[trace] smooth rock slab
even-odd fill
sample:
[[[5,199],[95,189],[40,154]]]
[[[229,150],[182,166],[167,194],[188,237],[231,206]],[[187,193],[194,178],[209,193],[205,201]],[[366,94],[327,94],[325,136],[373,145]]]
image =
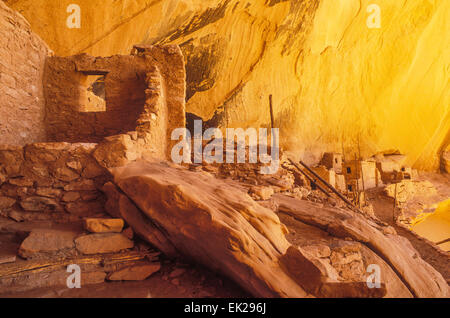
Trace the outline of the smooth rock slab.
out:
[[[79,237],[75,240],[77,250],[84,254],[112,253],[131,248],[135,245],[133,242],[123,235],[118,233],[99,233],[95,234],[84,235]]]
[[[92,233],[120,233],[122,230],[124,225],[124,221],[121,219],[112,219],[90,218],[86,218],[84,221],[84,225],[86,230]]]
[[[147,264],[141,264],[123,268],[110,274],[107,279],[111,281],[138,281],[147,279],[150,276],[160,270],[161,266],[160,263],[151,263]]]

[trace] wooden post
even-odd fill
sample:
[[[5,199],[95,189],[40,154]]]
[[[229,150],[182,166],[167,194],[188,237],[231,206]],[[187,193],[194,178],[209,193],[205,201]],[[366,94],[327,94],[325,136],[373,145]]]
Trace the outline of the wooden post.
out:
[[[364,196],[364,200],[366,199],[365,192],[365,188],[364,175],[362,165],[361,149],[360,146],[360,138],[358,135],[358,145],[359,157],[359,161],[361,169],[362,187],[363,194]]]
[[[273,106],[273,97],[271,93],[269,96],[270,115],[271,119],[271,128],[274,128],[274,123]]]
[[[398,183],[396,181],[395,186],[394,202],[393,207],[393,219],[394,225],[396,221],[395,218],[395,212],[397,200],[397,187]]]
[[[361,207],[360,200],[359,183],[359,166],[356,153],[354,155],[355,166],[356,182],[356,204],[357,204],[360,209]]]
[[[346,198],[335,188],[331,185],[325,180],[307,166],[304,162],[300,161],[300,164],[309,172],[320,181],[334,193],[343,201],[348,205],[353,208],[356,208],[352,202],[351,202]],[[289,159],[290,162],[293,162],[291,161],[293,160]]]

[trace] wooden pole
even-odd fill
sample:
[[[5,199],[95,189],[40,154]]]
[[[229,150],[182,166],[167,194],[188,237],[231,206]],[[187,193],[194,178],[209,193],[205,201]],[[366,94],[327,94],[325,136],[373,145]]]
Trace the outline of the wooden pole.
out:
[[[347,204],[354,208],[356,208],[355,207],[352,202],[351,202],[346,198],[337,190],[325,180],[312,170],[304,163],[301,161],[300,160],[300,164],[304,167],[313,175],[325,185],[342,200]],[[290,159],[289,160],[292,162]]]
[[[270,115],[271,119],[271,127],[273,130],[274,126],[274,122],[273,107],[273,97],[271,93],[269,96]]]
[[[288,159],[293,166],[302,174],[313,184],[322,192],[329,197],[331,197],[331,195],[322,187],[316,182],[318,181],[314,179],[307,174],[294,162],[290,159],[288,157]]]
[[[341,143],[342,147],[342,163],[345,163],[345,155],[344,140],[343,142],[344,138],[342,134],[342,139]],[[345,185],[346,193],[346,197],[350,196],[349,195],[349,193],[347,183],[347,179],[345,179]],[[341,164],[342,168],[341,173],[345,174],[344,173],[343,168],[344,168]]]
[[[362,160],[360,144],[360,138],[358,135],[358,143],[359,161],[361,169],[362,187],[363,194],[364,196],[364,200],[366,199],[365,192],[365,188],[364,175],[362,165]]]
[[[437,245],[440,245],[445,243],[450,242],[450,238],[448,238],[439,242],[434,243]]]
[[[396,181],[395,186],[394,202],[393,207],[393,219],[394,225],[396,221],[395,218],[395,212],[397,200],[397,184],[398,184]]]
[[[361,206],[360,203],[359,181],[359,167],[356,152],[354,155],[355,168],[356,180],[356,203],[360,209]]]

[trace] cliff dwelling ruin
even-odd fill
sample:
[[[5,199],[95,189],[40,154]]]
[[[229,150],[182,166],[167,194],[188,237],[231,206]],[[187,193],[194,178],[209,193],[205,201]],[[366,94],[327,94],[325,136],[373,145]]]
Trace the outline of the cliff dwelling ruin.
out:
[[[450,298],[450,202],[450,134],[443,119],[449,108],[435,106],[437,119],[424,118],[423,133],[431,136],[430,141],[405,139],[412,129],[408,125],[385,128],[384,111],[374,115],[376,105],[351,112],[351,107],[329,109],[322,105],[325,84],[338,95],[345,83],[316,62],[316,70],[307,69],[302,60],[312,63],[311,51],[330,58],[340,48],[312,41],[322,34],[315,29],[329,9],[323,1],[259,1],[245,6],[235,1],[218,1],[214,8],[205,7],[198,1],[187,1],[191,10],[201,10],[183,24],[164,32],[149,25],[147,34],[117,33],[125,25],[85,41],[85,30],[70,30],[70,34],[81,32],[74,43],[65,29],[68,44],[64,47],[58,35],[46,35],[21,0],[0,2],[0,297],[174,297],[197,298],[213,297],[364,298]],[[204,120],[202,133],[212,138],[199,141],[200,148],[210,147],[212,155],[223,158],[240,147],[245,163],[209,161],[204,157],[176,164],[173,159],[173,147],[181,141],[172,135],[175,129],[191,127],[190,118]],[[253,149],[248,135],[230,149],[212,147],[216,141],[222,146],[226,141],[212,137],[213,129],[222,133],[228,128],[268,129],[267,155],[276,152],[278,169],[272,173],[260,173],[271,162],[249,161]],[[211,25],[229,25],[233,20],[245,35],[252,48],[229,56],[239,32],[229,34],[220,28],[209,31]],[[242,22],[244,13],[264,13],[270,18],[262,33]],[[195,137],[192,131],[187,154],[188,159],[195,159]],[[303,77],[300,91],[290,82]],[[294,28],[286,27],[283,17],[298,25]],[[271,39],[258,39],[266,33],[273,34]],[[130,14],[138,25],[140,16]],[[360,95],[353,102],[364,103]],[[280,147],[273,145],[276,134]],[[381,278],[371,275],[380,270]],[[107,10],[116,10],[116,2]]]

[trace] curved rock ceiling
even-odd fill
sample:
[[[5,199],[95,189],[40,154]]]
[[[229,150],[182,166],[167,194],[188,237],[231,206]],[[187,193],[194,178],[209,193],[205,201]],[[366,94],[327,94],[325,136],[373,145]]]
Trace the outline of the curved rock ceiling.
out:
[[[388,149],[397,149],[408,155],[409,163],[420,169],[437,169],[438,155],[450,142],[450,26],[450,1],[445,0],[144,0],[10,0],[5,2],[22,13],[30,22],[33,28],[58,55],[70,55],[85,52],[96,55],[128,54],[134,43],[180,43],[186,57],[188,80],[188,111],[223,127],[267,127],[270,122],[268,99],[273,94],[276,127],[280,127],[281,143],[285,149],[312,154],[311,160],[325,150],[345,151],[346,155],[354,156],[358,139],[364,156]],[[81,29],[66,28],[67,6],[76,2],[81,8]],[[369,16],[367,6],[374,3],[381,8],[381,29],[369,29],[366,23]]]

